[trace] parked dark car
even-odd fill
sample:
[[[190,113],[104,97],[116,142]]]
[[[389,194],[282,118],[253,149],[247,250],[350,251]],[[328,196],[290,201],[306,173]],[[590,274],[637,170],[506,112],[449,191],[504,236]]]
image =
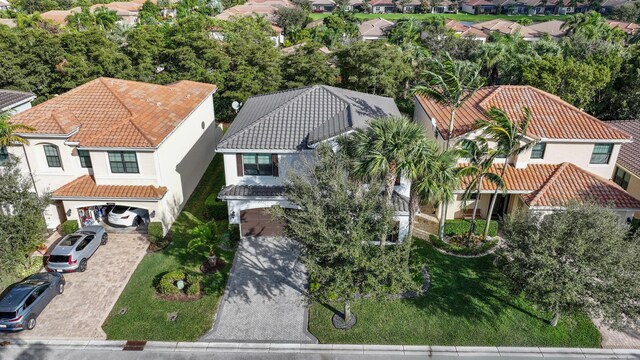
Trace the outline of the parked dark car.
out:
[[[55,296],[64,293],[65,279],[61,274],[53,273],[38,273],[32,275],[20,282],[12,285],[5,290],[0,296],[0,331],[20,331],[25,329],[31,330],[36,326],[37,318]]]
[[[49,255],[45,257],[45,268],[51,272],[82,272],[86,271],[88,259],[93,255],[100,245],[105,245],[108,240],[108,235],[103,227],[99,226],[87,226],[64,237],[51,251]]]

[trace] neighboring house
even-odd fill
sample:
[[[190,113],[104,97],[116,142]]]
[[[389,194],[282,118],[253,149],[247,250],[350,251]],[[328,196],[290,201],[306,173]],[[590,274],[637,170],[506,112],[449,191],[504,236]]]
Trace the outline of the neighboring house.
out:
[[[614,9],[628,3],[632,3],[634,1],[630,0],[604,0],[599,3],[600,5],[600,13],[605,14],[603,15],[608,15],[612,13]]]
[[[529,107],[532,117],[526,141],[536,143],[533,147],[510,159],[505,177],[506,195],[499,194],[493,216],[498,217],[523,207],[544,213],[566,207],[568,200],[593,201],[605,206],[611,205],[622,219],[627,219],[640,209],[640,202],[631,196],[623,189],[610,180],[622,145],[631,142],[631,136],[565,102],[558,97],[529,86],[503,86],[483,87],[458,109],[451,141],[456,142],[463,138],[472,139],[480,134],[475,125],[478,119],[486,119],[486,111],[495,106],[502,108],[514,119],[520,118],[522,107]],[[424,125],[428,136],[437,139],[443,146],[447,136],[450,110],[428,98],[417,96],[414,119]],[[456,199],[448,206],[447,218],[464,218],[469,216],[474,204],[478,201],[479,216],[485,219],[488,215],[488,208],[495,186],[485,181],[479,200],[469,200],[465,206],[462,197],[463,189],[456,190]],[[504,159],[497,159],[494,166],[496,171],[502,167]]]
[[[558,39],[566,35],[566,31],[562,29],[564,22],[559,20],[549,20],[551,21],[541,22],[526,27],[535,33],[534,36],[539,38],[545,35],[547,35],[554,39]]]
[[[470,26],[482,31],[486,34],[489,35],[494,32],[498,32],[504,34],[509,34],[513,35],[517,34],[521,36],[526,41],[535,41],[539,39],[536,35],[536,31],[532,30],[527,27],[511,21],[499,19],[495,19],[487,21],[474,24]]]
[[[487,34],[479,29],[466,25],[458,21],[450,19],[447,19],[445,25],[449,29],[459,36],[482,42],[486,42],[488,38]]]
[[[98,9],[105,7],[109,10],[115,12],[119,22],[123,24],[130,25],[135,25],[138,20],[139,12],[143,6],[139,4],[134,2],[114,2],[106,4],[97,4],[90,7],[91,12],[94,12]]]
[[[269,215],[268,208],[275,206],[297,208],[286,199],[285,187],[291,171],[304,171],[310,160],[314,148],[323,142],[335,146],[334,139],[355,129],[366,127],[369,120],[388,115],[399,116],[400,112],[392,99],[328,86],[318,85],[309,87],[250,97],[246,102],[217,147],[216,152],[224,154],[226,184],[217,197],[227,202],[230,224],[239,224],[242,236],[276,236],[283,235],[285,224]],[[396,212],[395,216],[400,240],[408,233],[408,184],[402,178],[396,186],[392,197]]]
[[[254,17],[260,16],[265,18],[271,23],[271,27],[274,33],[270,38],[275,43],[275,47],[284,44],[284,32],[282,28],[277,25],[277,18],[276,13],[279,8],[284,7],[292,8],[296,5],[287,0],[250,0],[242,5],[237,5],[224,10],[223,12],[214,17],[217,19],[229,21],[237,17],[253,16]],[[222,40],[223,38],[222,33],[211,33],[212,37]]]
[[[364,41],[371,40],[377,40],[384,39],[389,31],[395,26],[395,23],[381,18],[377,18],[362,22],[359,26],[359,39]]]
[[[315,13],[319,13],[332,12],[336,7],[336,3],[332,0],[315,0],[311,2],[312,11]]]
[[[639,25],[635,23],[624,22],[611,20],[606,20],[610,27],[614,29],[617,28],[625,32],[628,36],[632,36],[639,32],[640,30],[640,25]]]
[[[16,91],[12,90],[4,90],[0,89],[0,114],[4,113],[15,114],[19,113],[31,108],[31,103],[36,97],[33,93]]]
[[[16,21],[13,19],[0,19],[0,25],[4,25],[9,27],[11,28],[15,28],[17,25]]]
[[[5,10],[9,10],[11,4],[6,0],[0,0],[0,11]]]
[[[496,5],[486,0],[467,0],[462,2],[460,7],[461,11],[471,14],[496,14],[498,9]]]
[[[365,6],[363,0],[350,0],[347,2],[346,9],[348,11],[353,11],[358,10],[363,11]]]
[[[392,0],[371,0],[368,5],[371,7],[371,12],[375,14],[388,13],[393,13],[395,12],[397,7],[395,2]]]
[[[77,7],[67,10],[52,10],[45,12],[41,13],[40,15],[44,20],[48,20],[54,23],[59,25],[66,26],[67,24],[67,17],[75,13],[79,13],[83,10],[79,7]]]
[[[44,211],[48,228],[54,228],[67,219],[74,219],[86,223],[89,218],[96,219],[96,212],[110,205],[132,206],[147,210],[150,221],[161,221],[166,232],[184,205],[211,161],[217,141],[221,136],[220,128],[215,125],[212,95],[217,90],[215,85],[186,81],[180,81],[167,86],[107,78],[98,78],[12,117],[10,121],[34,127],[35,131],[21,134],[30,143],[26,146],[8,146],[8,152],[20,158],[23,171],[32,174],[38,195],[50,192],[53,203]]]
[[[630,143],[626,143],[622,145],[616,162],[616,166],[612,175],[613,181],[624,189],[631,195],[637,199],[640,199],[640,141],[635,141]],[[630,134],[635,139],[640,139],[640,120],[622,120],[618,121],[609,121],[606,123]],[[636,212],[636,218],[640,218],[640,212]]]

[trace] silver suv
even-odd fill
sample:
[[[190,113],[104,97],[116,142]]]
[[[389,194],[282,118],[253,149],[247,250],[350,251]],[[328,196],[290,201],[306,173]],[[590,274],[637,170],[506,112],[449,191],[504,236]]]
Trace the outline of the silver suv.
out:
[[[36,326],[37,318],[54,297],[64,292],[65,279],[61,274],[49,273],[38,273],[32,275],[20,282],[12,285],[3,292],[0,296],[0,331],[18,331],[26,329],[31,330]]]
[[[105,245],[108,240],[108,235],[103,227],[99,226],[87,226],[71,234],[65,236],[53,249],[45,259],[45,268],[50,272],[84,272],[87,268],[87,261],[93,255],[100,245]]]

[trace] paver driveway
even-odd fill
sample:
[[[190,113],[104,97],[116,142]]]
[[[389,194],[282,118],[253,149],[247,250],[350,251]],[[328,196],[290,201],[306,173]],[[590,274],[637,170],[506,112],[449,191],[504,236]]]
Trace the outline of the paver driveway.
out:
[[[239,341],[317,343],[316,339],[307,331],[308,310],[305,296],[308,286],[308,275],[303,265],[298,259],[294,242],[282,238],[248,237],[243,239],[236,254],[227,287],[219,308],[213,329],[201,339],[205,341]]]
[[[82,273],[70,273],[64,275],[66,280],[65,292],[55,298],[47,307],[38,318],[38,324],[34,330],[11,334],[0,335],[0,341],[3,337],[11,337],[35,339],[53,339],[57,338],[74,339],[106,339],[106,335],[101,327],[137,266],[146,253],[148,245],[147,236],[135,234],[109,234],[108,244],[100,247],[88,262],[87,270]]]

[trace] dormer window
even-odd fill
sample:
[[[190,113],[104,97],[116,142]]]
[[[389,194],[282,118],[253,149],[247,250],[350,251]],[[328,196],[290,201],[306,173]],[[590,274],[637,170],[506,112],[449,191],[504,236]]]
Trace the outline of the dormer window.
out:
[[[608,164],[611,157],[612,152],[613,148],[613,144],[595,144],[591,157],[590,164]]]

